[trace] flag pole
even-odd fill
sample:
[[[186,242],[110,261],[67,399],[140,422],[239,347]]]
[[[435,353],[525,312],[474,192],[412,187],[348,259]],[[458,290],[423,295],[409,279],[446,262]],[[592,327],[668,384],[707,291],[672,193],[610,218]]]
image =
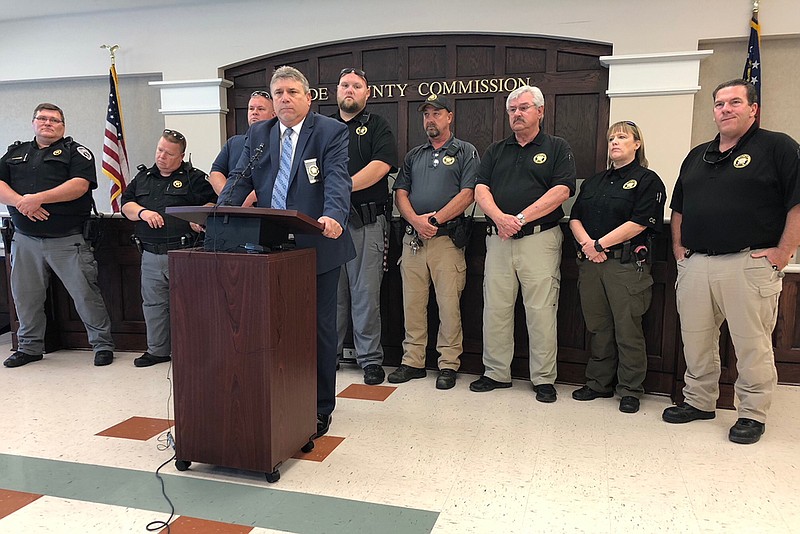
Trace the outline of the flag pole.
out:
[[[119,96],[119,86],[115,63],[115,53],[120,48],[118,44],[111,45],[103,44],[99,48],[109,50],[111,61],[109,72],[109,100],[106,117],[102,163],[102,170],[111,182],[109,193],[112,212],[120,212],[120,198],[130,180],[130,175],[125,142],[121,104]]]

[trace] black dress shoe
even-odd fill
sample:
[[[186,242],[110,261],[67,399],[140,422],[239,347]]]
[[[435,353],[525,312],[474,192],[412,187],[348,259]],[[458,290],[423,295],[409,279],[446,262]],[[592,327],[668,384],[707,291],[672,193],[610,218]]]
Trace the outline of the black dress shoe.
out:
[[[380,365],[376,364],[369,364],[364,369],[364,383],[368,385],[375,385],[380,384],[384,381],[385,377],[385,373],[383,369]]]
[[[112,363],[114,358],[113,352],[109,350],[102,350],[95,353],[94,360],[94,366],[104,366],[108,365]]]
[[[10,368],[19,367],[33,362],[38,361],[43,359],[43,355],[32,355],[19,351],[17,351],[9,357],[4,361],[4,366]]]
[[[765,431],[765,424],[748,418],[739,418],[734,426],[731,427],[729,433],[729,440],[735,443],[744,444],[752,444],[758,442]]]
[[[683,402],[677,406],[666,408],[662,414],[662,418],[665,422],[678,424],[685,423],[700,419],[701,420],[710,420],[715,418],[715,411],[703,411],[696,408],[685,402]]]
[[[534,389],[536,393],[536,400],[540,402],[547,403],[554,403],[557,399],[557,392],[552,384],[541,384],[539,385],[535,385]]]
[[[331,415],[317,414],[317,431],[311,438],[312,440],[320,437],[324,435],[328,432],[332,418]]]
[[[134,360],[134,365],[137,367],[147,367],[161,363],[169,362],[172,358],[169,356],[156,356],[146,352],[139,357]]]
[[[598,398],[610,398],[614,395],[613,391],[603,393],[595,391],[585,384],[584,386],[572,392],[572,398],[579,401],[589,401],[594,400]]]
[[[457,374],[455,370],[449,369],[444,369],[440,371],[440,372],[436,382],[436,389],[444,390],[453,388],[456,383]]]
[[[639,411],[640,403],[639,399],[635,397],[631,396],[623,396],[620,401],[619,407],[619,411],[625,413],[636,413]]]
[[[426,377],[426,369],[422,368],[416,368],[403,364],[401,364],[397,369],[388,375],[388,381],[391,383],[405,383],[412,379],[422,378]]]
[[[483,375],[482,377],[471,383],[469,389],[474,392],[486,392],[501,388],[508,388],[512,387],[512,382],[500,382]]]

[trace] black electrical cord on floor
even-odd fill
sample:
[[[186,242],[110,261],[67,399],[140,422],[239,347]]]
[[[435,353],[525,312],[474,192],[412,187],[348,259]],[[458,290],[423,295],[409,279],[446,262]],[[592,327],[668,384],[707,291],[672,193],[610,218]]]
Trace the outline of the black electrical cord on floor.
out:
[[[170,515],[166,521],[156,520],[151,522],[146,525],[146,530],[151,532],[166,528],[167,534],[170,534],[170,523],[174,517],[175,513],[174,505],[166,493],[164,481],[160,474],[160,470],[171,461],[175,460],[176,457],[174,453],[172,457],[163,463],[156,469],[155,474],[156,478],[160,481],[162,494],[165,499],[168,503],[170,507]]]
[[[170,515],[166,521],[156,520],[152,521],[146,525],[146,530],[152,532],[165,528],[167,533],[171,533],[170,524],[175,515],[175,510],[174,505],[166,492],[164,480],[160,474],[160,470],[169,463],[176,459],[176,454],[174,451],[172,456],[158,467],[155,472],[155,476],[160,481],[162,495],[170,507]],[[175,442],[171,431],[168,430],[157,438],[158,443],[156,447],[160,452],[171,449],[175,450]],[[172,384],[171,380],[172,364],[171,360],[168,367],[166,378],[169,384],[169,393],[167,401],[167,419],[171,426],[173,422],[170,416],[170,405],[172,397]]]

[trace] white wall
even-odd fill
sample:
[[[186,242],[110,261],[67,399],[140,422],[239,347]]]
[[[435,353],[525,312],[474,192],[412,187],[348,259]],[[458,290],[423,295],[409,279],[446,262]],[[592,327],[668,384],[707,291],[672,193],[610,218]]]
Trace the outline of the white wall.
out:
[[[163,72],[165,80],[215,78],[219,67],[250,58],[308,45],[375,35],[456,31],[501,32],[559,36],[613,43],[615,54],[696,50],[698,40],[747,35],[751,0],[639,0],[563,0],[550,2],[523,0],[462,0],[445,5],[416,0],[397,2],[354,0],[339,2],[324,0],[297,0],[291,3],[270,0],[190,6],[138,9],[84,15],[43,14],[35,19],[0,23],[0,80],[28,79],[101,74],[107,70],[107,53],[98,45],[119,43],[118,66],[121,73]],[[770,0],[762,3],[761,23],[766,35],[800,33],[800,9],[796,0]]]
[[[516,33],[570,38],[612,43],[614,55],[696,51],[699,41],[746,37],[752,0],[637,0],[564,0],[547,2],[524,0],[464,0],[446,5],[410,0],[400,2],[300,0],[291,3],[269,0],[213,3],[157,8],[136,8],[90,14],[41,16],[34,19],[0,22],[0,81],[48,79],[72,76],[103,76],[108,70],[108,54],[99,44],[120,44],[116,62],[120,74],[161,73],[165,81],[217,78],[222,67],[256,57],[305,46],[372,36],[409,33],[484,32]],[[612,99],[611,119],[641,120],[648,139],[648,155],[670,190],[680,161],[691,143],[693,102],[687,97],[644,97]],[[200,117],[166,116],[165,125],[185,130],[191,145],[202,148],[193,154],[196,166],[207,169],[221,140],[221,115]],[[764,35],[800,34],[800,10],[797,0],[771,0],[763,2],[760,19]],[[0,123],[9,120],[4,105],[0,107]]]

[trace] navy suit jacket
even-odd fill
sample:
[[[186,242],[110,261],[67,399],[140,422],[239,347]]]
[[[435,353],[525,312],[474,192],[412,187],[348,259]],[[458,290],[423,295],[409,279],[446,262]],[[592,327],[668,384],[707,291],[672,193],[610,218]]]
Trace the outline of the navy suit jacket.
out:
[[[339,238],[331,239],[320,235],[309,235],[299,234],[294,237],[299,248],[316,248],[317,274],[322,274],[344,264],[355,256],[355,250],[347,226],[349,214],[352,183],[348,170],[348,150],[349,136],[347,127],[339,121],[309,111],[301,129],[296,146],[291,170],[286,205],[287,209],[302,212],[315,220],[324,215],[337,221],[345,230]],[[271,207],[271,197],[280,162],[280,127],[277,117],[266,121],[260,121],[250,127],[242,154],[219,197],[221,204],[240,205],[251,191],[256,190],[258,207]],[[262,146],[262,153],[252,165],[252,171],[244,172],[237,180],[235,176],[245,170],[252,156]],[[313,164],[320,170],[316,176],[309,176],[308,167]]]

